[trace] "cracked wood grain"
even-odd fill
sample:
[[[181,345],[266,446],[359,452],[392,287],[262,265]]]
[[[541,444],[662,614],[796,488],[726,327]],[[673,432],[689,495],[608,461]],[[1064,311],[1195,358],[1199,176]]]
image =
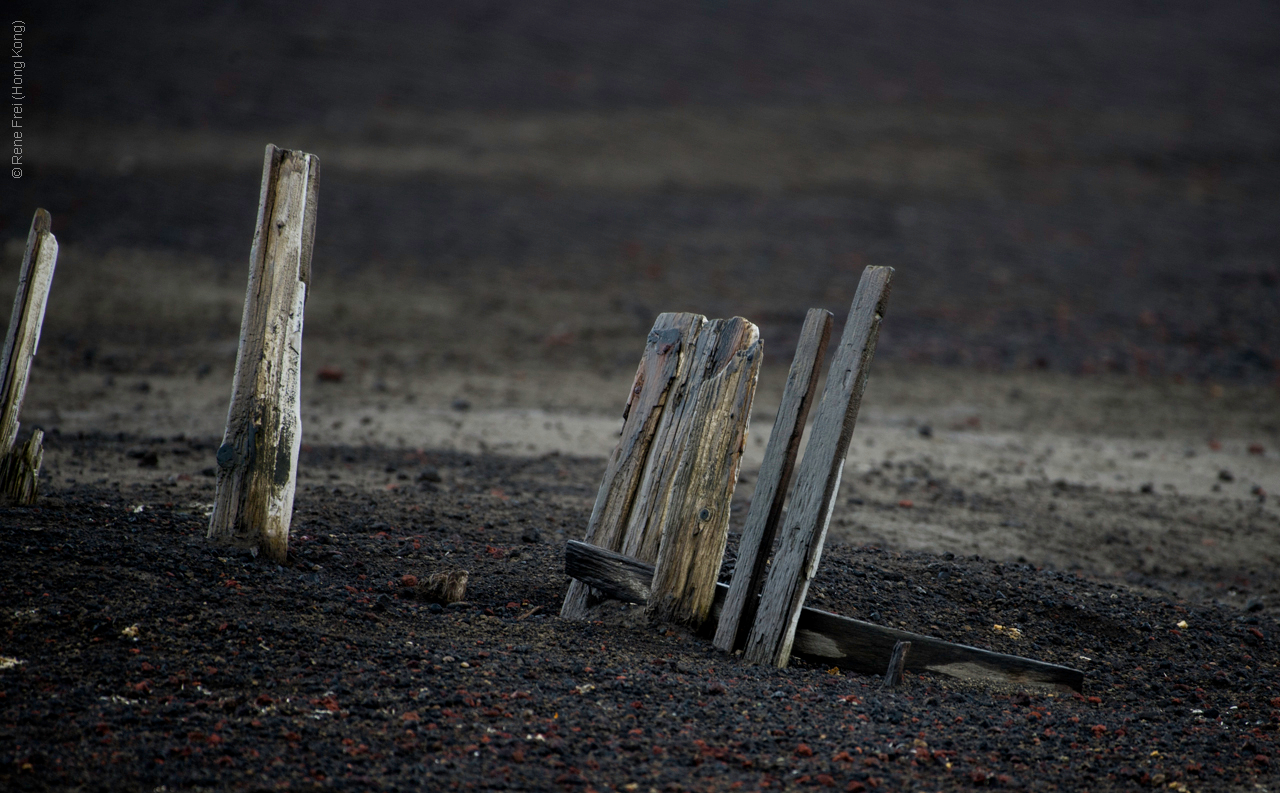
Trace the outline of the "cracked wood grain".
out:
[[[743,650],[746,661],[784,668],[789,662],[799,615],[822,552],[849,445],[891,287],[893,268],[869,266],[864,270],[827,380],[805,453],[799,465],[779,543],[762,592],[756,616]]]
[[[742,531],[734,573],[719,621],[714,642],[719,649],[729,653],[741,647],[754,620],[759,593],[763,585],[767,559],[772,548],[806,421],[816,390],[831,333],[833,314],[823,309],[810,309],[803,324],[799,340]]]
[[[51,217],[45,209],[37,209],[27,239],[10,321],[0,361],[0,448],[0,490],[9,501],[24,505],[32,504],[36,499],[41,462],[43,433],[37,429],[24,445],[15,448],[20,425],[19,421],[29,377],[31,363],[36,353],[58,254],[58,243],[51,231]]]
[[[210,539],[248,547],[280,562],[285,561],[296,480],[297,458],[301,442],[300,407],[301,345],[304,307],[309,283],[318,191],[319,160],[312,154],[266,146],[258,219],[250,257],[250,267],[233,388],[224,440],[217,453],[218,473],[217,490],[208,533]]]

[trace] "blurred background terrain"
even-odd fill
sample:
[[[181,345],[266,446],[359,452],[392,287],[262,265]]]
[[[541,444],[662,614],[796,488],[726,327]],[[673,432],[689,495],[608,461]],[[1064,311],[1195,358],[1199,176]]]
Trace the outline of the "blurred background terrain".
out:
[[[647,329],[661,310],[746,317],[760,324],[767,351],[752,446],[763,444],[805,309],[825,306],[842,321],[864,265],[892,265],[898,272],[869,390],[854,461],[833,538],[1020,558],[1229,596],[1239,603],[1274,590],[1280,472],[1280,6],[1265,1],[1014,3],[724,2],[144,3],[33,3],[29,6],[27,175],[0,192],[5,267],[15,268],[34,207],[49,208],[63,249],[26,413],[28,425],[153,436],[221,434],[266,142],[320,155],[321,198],[306,329],[306,432],[312,441],[604,455]],[[200,465],[161,458],[162,473]],[[316,382],[321,367],[342,374],[342,382]]]

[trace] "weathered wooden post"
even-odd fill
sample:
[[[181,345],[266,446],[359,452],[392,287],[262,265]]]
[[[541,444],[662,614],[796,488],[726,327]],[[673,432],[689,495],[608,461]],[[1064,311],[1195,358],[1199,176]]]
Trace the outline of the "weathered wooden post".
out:
[[[799,465],[781,538],[760,597],[757,614],[744,647],[744,658],[755,663],[767,663],[782,668],[788,664],[798,622],[810,582],[816,574],[856,419],[892,282],[893,268],[872,266],[864,269],[824,390],[804,456]]]
[[[48,297],[57,260],[58,244],[50,230],[51,218],[46,210],[37,208],[31,227],[25,249],[10,322],[0,360],[0,455],[0,490],[6,499],[21,505],[33,504],[37,495],[38,475],[42,460],[43,432],[37,428],[27,442],[15,448],[19,427],[19,418],[24,399],[32,359],[36,353]]]
[[[605,473],[585,535],[586,542],[660,567],[652,612],[659,618],[698,623],[710,608],[728,526],[728,507],[736,477],[762,354],[756,326],[742,318],[709,320],[694,314],[661,314],[652,329],[625,411],[623,432]],[[586,583],[575,581],[571,583],[560,613],[566,619],[584,619],[590,612],[595,598]],[[665,543],[667,547],[663,561],[658,561]]]
[[[735,569],[713,642],[721,651],[732,652],[741,647],[754,620],[759,593],[763,585],[767,559],[772,548],[809,410],[815,394],[832,327],[832,314],[824,309],[810,309],[806,317],[743,528]]]
[[[727,538],[731,500],[737,482],[763,351],[762,342],[755,338],[746,349],[738,351],[720,373],[705,382],[698,392],[680,433],[689,440],[676,467],[670,494],[659,527],[660,541],[652,590],[647,609],[651,618],[700,627],[710,613]]]
[[[299,392],[303,313],[309,281],[317,202],[319,161],[314,155],[267,145],[257,223],[250,258],[250,270],[232,393],[224,440],[217,453],[218,474],[215,501],[208,534],[210,539],[246,546],[282,563],[286,557],[301,437]]]

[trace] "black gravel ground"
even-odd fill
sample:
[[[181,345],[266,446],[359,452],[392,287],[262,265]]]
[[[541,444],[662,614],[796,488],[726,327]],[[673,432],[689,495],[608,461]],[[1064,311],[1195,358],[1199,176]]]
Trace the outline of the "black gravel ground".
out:
[[[555,616],[565,587],[561,558],[564,539],[581,536],[602,463],[558,456],[522,460],[374,449],[318,448],[305,452],[289,564],[278,567],[203,538],[212,479],[178,476],[120,488],[79,484],[48,494],[37,508],[0,510],[0,788],[8,790],[348,789],[697,790],[833,787],[845,790],[947,790],[986,786],[1040,790],[1250,790],[1275,782],[1274,736],[1280,721],[1275,622],[1271,617],[1178,601],[1159,592],[1020,564],[845,546],[829,546],[812,592],[823,608],[958,641],[1084,668],[1085,692],[998,686],[929,675],[910,676],[899,691],[881,691],[878,680],[798,663],[785,670],[749,666],[687,633],[649,625],[622,608],[602,622],[568,623]],[[443,608],[408,597],[413,579],[451,567],[471,572],[466,602]],[[49,444],[93,464],[118,460],[139,442],[133,438],[54,438]],[[164,445],[211,457],[216,442],[181,440]]]

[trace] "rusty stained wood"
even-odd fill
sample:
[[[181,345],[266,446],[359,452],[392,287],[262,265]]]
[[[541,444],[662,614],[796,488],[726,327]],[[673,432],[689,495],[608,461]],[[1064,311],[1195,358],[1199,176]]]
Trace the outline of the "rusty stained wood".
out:
[[[1080,670],[1017,656],[1008,655],[870,623],[807,607],[801,609],[792,650],[797,657],[867,675],[883,676],[892,662],[896,645],[909,641],[912,651],[903,653],[903,669],[914,672],[932,672],[969,680],[991,680],[1005,683],[1059,685],[1083,691],[1084,673]],[[654,566],[620,554],[571,540],[565,550],[565,574],[586,581],[603,596],[629,603],[645,604],[650,597]],[[711,625],[719,616],[730,586],[718,584],[709,619]]]
[[[727,539],[731,501],[737,481],[764,349],[754,325],[737,335],[737,343],[751,345],[734,353],[725,367],[703,382],[692,399],[680,432],[686,443],[676,467],[662,521],[657,530],[660,541],[652,595],[647,606],[651,619],[700,627],[710,611]]]
[[[35,503],[41,458],[43,433],[37,430],[25,444],[15,448],[31,363],[36,353],[58,254],[58,243],[51,231],[51,217],[45,209],[37,209],[29,232],[19,275],[19,281],[3,350],[0,355],[0,433],[0,490],[8,500],[23,505]]]
[[[830,338],[833,315],[824,309],[810,309],[806,316],[750,504],[743,528],[734,573],[724,607],[721,611],[714,642],[719,649],[729,653],[741,647],[754,620],[759,593],[763,585],[767,559],[772,548],[806,421],[816,390]]]
[[[623,413],[624,423],[619,441],[608,463],[588,524],[585,541],[612,550],[617,550],[622,542],[623,530],[633,509],[636,493],[672,383],[676,379],[688,340],[695,337],[705,323],[705,317],[686,313],[666,313],[659,315],[650,333]],[[560,614],[565,619],[584,619],[588,613],[594,599],[587,585],[571,580]]]
[[[848,449],[892,283],[893,268],[869,266],[864,270],[830,371],[806,449],[798,469],[781,535],[760,599],[757,614],[743,650],[746,661],[785,667],[791,655],[797,622],[823,548]]]
[[[318,192],[319,161],[314,155],[267,145],[257,224],[250,256],[250,269],[232,394],[223,444],[217,452],[218,474],[216,495],[208,535],[211,539],[248,547],[282,563],[286,558],[301,436],[299,387],[303,313],[309,281]]]

